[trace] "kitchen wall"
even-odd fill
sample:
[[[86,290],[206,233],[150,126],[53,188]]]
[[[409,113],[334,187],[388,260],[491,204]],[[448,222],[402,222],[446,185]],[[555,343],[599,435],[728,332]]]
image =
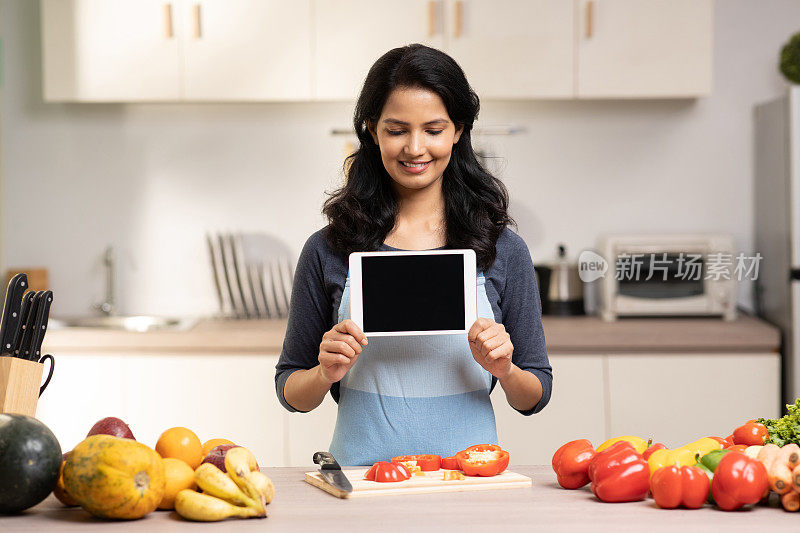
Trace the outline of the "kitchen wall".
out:
[[[86,314],[103,295],[101,252],[112,243],[117,255],[119,312],[204,315],[217,310],[203,236],[206,230],[263,230],[282,237],[298,255],[306,237],[325,223],[319,211],[325,192],[339,184],[345,138],[330,135],[330,129],[348,127],[353,106],[344,103],[127,105],[43,104],[38,1],[1,0],[0,31],[2,38],[2,159],[5,197],[0,198],[0,253],[0,268],[42,266],[50,270],[50,283],[56,294],[53,315]],[[795,0],[717,0],[715,4],[714,95],[696,100],[483,102],[479,125],[512,124],[525,128],[524,134],[476,138],[476,144],[498,156],[493,163],[512,194],[512,211],[536,261],[551,260],[556,243],[565,242],[573,254],[593,245],[600,232],[731,232],[740,251],[751,252],[753,239],[752,176],[752,105],[780,95],[787,87],[775,67],[780,47],[800,26],[800,3]],[[740,302],[750,306],[749,287],[741,286]]]

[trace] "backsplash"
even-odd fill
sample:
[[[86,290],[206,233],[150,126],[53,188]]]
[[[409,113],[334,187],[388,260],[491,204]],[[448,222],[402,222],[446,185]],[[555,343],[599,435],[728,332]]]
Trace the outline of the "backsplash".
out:
[[[340,184],[345,137],[330,135],[331,129],[349,126],[353,106],[341,103],[128,105],[94,104],[44,104],[41,99],[40,51],[37,2],[2,1],[0,29],[3,41],[2,140],[5,193],[0,209],[5,238],[0,268],[38,266],[48,267],[54,292],[53,315],[86,314],[104,296],[102,250],[111,243],[117,252],[117,297],[119,313],[208,315],[218,310],[204,236],[209,231],[267,232],[285,241],[297,258],[306,238],[325,223],[320,211],[326,192]],[[737,250],[750,251],[752,244],[752,106],[786,90],[775,66],[779,48],[800,20],[800,4],[791,0],[772,0],[769,9],[748,0],[716,2],[714,91],[712,97],[696,100],[483,102],[479,125],[513,124],[525,130],[515,135],[476,137],[476,147],[497,157],[492,163],[510,190],[513,215],[536,261],[552,259],[556,243],[565,242],[573,254],[593,245],[600,232],[728,232],[735,236]],[[749,306],[748,287],[741,286],[740,303]]]

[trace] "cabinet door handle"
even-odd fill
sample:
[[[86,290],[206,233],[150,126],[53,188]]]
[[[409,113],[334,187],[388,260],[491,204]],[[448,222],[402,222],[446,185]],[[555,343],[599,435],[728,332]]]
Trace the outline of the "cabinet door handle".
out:
[[[194,36],[197,40],[202,38],[202,26],[201,19],[202,15],[201,10],[201,4],[197,3],[193,5],[193,16]]]
[[[589,0],[586,5],[586,38],[589,39],[593,37],[594,15],[594,0]]]
[[[172,11],[172,4],[164,4],[163,8],[164,20],[164,25],[165,35],[168,40],[174,37],[174,33]]]
[[[457,38],[461,37],[463,32],[463,10],[464,8],[462,0],[458,0],[455,2],[454,23],[454,37]]]
[[[428,3],[428,37],[434,37],[436,33],[437,25],[437,0],[430,0]]]

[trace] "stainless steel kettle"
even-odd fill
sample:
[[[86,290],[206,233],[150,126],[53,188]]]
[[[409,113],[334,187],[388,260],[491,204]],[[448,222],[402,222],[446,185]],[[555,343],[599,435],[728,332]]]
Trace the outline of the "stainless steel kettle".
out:
[[[583,283],[579,276],[577,264],[570,263],[566,258],[566,246],[562,243],[557,246],[557,259],[551,266],[545,265],[535,267],[537,275],[542,303],[542,313],[553,315],[584,315]]]

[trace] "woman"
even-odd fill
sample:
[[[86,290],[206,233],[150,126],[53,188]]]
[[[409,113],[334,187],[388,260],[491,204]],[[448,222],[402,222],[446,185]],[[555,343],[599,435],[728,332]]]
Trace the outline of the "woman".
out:
[[[354,125],[361,146],[346,161],[347,183],[328,198],[322,208],[330,225],[312,235],[304,246],[296,270],[287,331],[276,373],[276,388],[281,403],[290,411],[310,411],[320,404],[329,390],[339,406],[330,452],[344,465],[367,465],[401,454],[432,454],[448,456],[473,444],[498,442],[489,394],[498,381],[510,405],[526,416],[539,411],[549,402],[552,380],[541,323],[540,302],[530,255],[524,241],[509,229],[508,196],[505,187],[478,163],[469,136],[480,105],[457,62],[441,51],[417,44],[390,50],[371,67],[355,107]],[[467,334],[368,338],[349,318],[348,254],[355,251],[425,250],[444,248],[471,248],[477,253],[478,317]]]

